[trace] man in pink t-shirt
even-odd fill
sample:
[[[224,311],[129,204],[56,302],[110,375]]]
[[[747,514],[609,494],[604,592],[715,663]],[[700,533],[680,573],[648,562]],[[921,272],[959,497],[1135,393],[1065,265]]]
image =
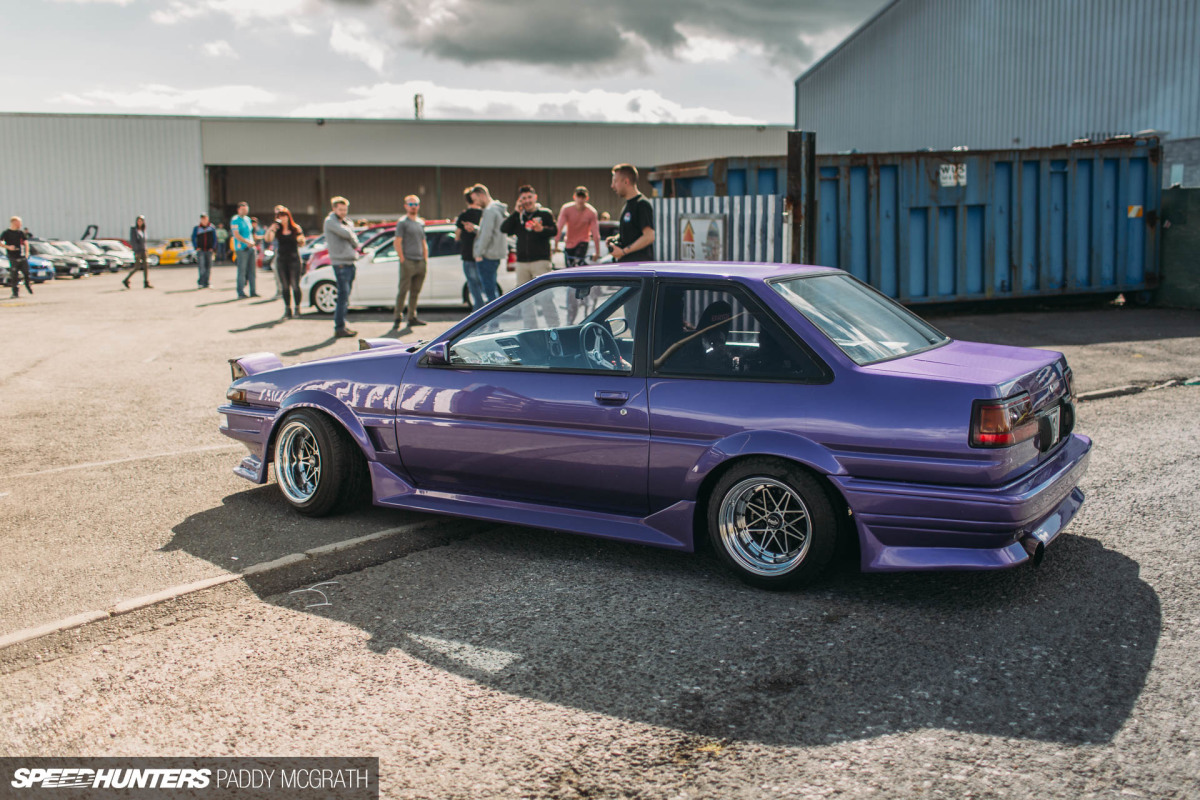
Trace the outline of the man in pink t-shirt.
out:
[[[596,210],[588,203],[589,195],[587,188],[579,185],[575,190],[573,201],[562,206],[557,221],[558,233],[555,239],[555,250],[565,235],[565,245],[566,267],[582,265],[586,257],[589,240],[595,241],[595,262],[601,258],[601,240]]]

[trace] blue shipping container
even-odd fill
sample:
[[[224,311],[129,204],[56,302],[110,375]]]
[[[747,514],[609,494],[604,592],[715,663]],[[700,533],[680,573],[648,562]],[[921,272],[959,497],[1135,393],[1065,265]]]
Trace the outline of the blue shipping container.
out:
[[[891,296],[908,303],[1145,290],[1157,285],[1158,267],[1161,151],[1155,138],[1066,147],[1020,150],[826,155],[817,157],[817,263],[846,270]]]
[[[1094,293],[1133,292],[1152,289],[1158,282],[1161,149],[1156,138],[1125,138],[1101,143],[1023,150],[817,155],[816,263],[845,269],[905,304]],[[657,168],[651,177],[659,195],[696,198],[718,194],[778,195],[786,181],[786,158],[720,159]],[[757,248],[770,259],[778,248]]]

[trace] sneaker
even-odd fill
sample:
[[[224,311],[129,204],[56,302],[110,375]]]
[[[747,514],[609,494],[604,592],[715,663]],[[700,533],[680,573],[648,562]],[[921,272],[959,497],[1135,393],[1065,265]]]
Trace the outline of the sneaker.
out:
[[[347,328],[344,328],[339,330],[335,330],[334,334],[335,338],[347,338],[357,336],[357,331],[352,330]]]
[[[261,296],[256,293],[252,292],[248,295],[250,296],[248,297],[257,298]]]
[[[409,319],[408,324],[411,326],[423,326],[427,324],[425,321],[419,319],[419,318],[414,317]]]
[[[240,293],[238,294],[237,295],[237,299],[246,299],[247,295]]]

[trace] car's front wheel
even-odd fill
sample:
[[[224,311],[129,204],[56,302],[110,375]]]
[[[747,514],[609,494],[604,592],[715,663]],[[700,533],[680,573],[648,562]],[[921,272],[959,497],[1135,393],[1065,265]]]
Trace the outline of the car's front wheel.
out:
[[[311,301],[313,306],[323,313],[332,314],[336,309],[338,291],[336,284],[331,281],[321,281],[315,285],[311,291]]]
[[[767,458],[754,458],[737,465],[719,479],[710,496],[708,507],[708,527],[710,540],[721,559],[745,582],[764,589],[792,589],[810,583],[823,573],[834,554],[837,536],[837,525],[832,503],[817,479],[801,468],[783,461]]]
[[[159,265],[160,261],[160,257],[156,254],[151,254],[147,256],[147,263],[151,266],[155,266]]]
[[[298,511],[306,516],[319,517],[353,505],[362,499],[369,482],[366,473],[365,459],[358,447],[341,428],[320,412],[303,409],[286,416],[275,439],[275,471],[277,482],[286,500]]]

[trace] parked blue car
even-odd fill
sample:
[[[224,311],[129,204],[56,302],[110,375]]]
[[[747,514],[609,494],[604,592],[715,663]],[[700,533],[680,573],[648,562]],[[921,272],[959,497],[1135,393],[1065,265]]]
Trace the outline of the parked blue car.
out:
[[[284,498],[301,513],[319,517],[373,495],[374,504],[540,527],[689,551],[702,536],[743,580],[768,589],[808,584],[826,569],[840,540],[857,544],[864,571],[1001,569],[1036,560],[1080,509],[1091,441],[1074,432],[1073,378],[1062,353],[954,341],[903,307],[839,269],[788,265],[690,263],[580,267],[544,275],[491,303],[426,345],[367,340],[359,352],[286,367],[269,352],[234,359],[221,431],[250,449],[234,472],[256,483],[265,483],[271,461]]]
[[[27,260],[29,266],[31,283],[42,283],[54,279],[56,273],[52,263],[40,256],[30,256]],[[6,257],[0,256],[0,287],[5,286],[9,283],[9,262]]]

